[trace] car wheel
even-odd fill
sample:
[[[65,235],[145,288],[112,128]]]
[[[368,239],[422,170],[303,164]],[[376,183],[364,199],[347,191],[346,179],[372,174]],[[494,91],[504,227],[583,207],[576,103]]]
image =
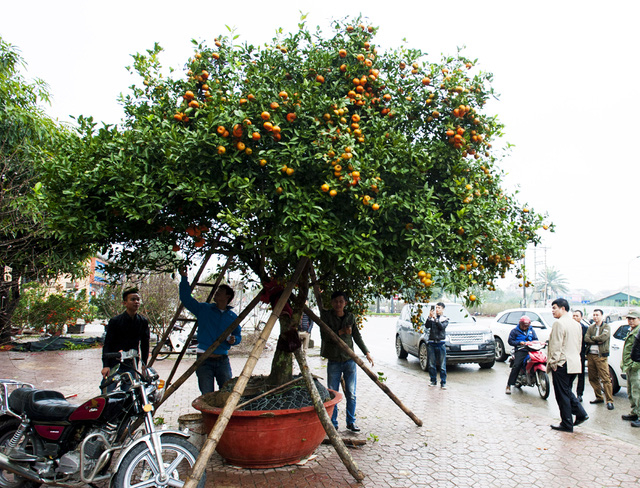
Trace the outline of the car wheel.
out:
[[[408,355],[407,351],[403,347],[401,339],[399,335],[397,335],[396,338],[395,344],[397,357],[400,359],[406,359]]]
[[[423,371],[428,371],[428,349],[427,344],[423,342],[423,343],[420,344],[419,351],[419,359],[420,367],[421,367]]]
[[[497,361],[502,362],[506,361],[508,357],[503,341],[498,337],[496,335],[495,340],[495,356]]]
[[[548,375],[545,371],[538,370],[536,372],[536,376],[538,391],[541,398],[546,400],[550,393],[550,384]]]
[[[480,368],[483,369],[488,369],[492,368],[495,364],[495,359],[489,362],[479,363]]]
[[[612,388],[612,392],[614,395],[618,393],[619,392],[621,387],[618,379],[615,373],[615,372],[611,366],[609,366],[609,373],[611,380]]]

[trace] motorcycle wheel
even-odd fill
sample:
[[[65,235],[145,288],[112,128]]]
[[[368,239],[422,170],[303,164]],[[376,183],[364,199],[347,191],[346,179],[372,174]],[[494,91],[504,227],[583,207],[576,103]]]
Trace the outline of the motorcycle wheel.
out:
[[[550,384],[548,375],[545,371],[538,370],[536,373],[536,378],[538,390],[540,397],[545,400],[547,399],[550,393]]]
[[[146,443],[141,443],[125,455],[120,466],[114,477],[112,485],[121,488],[131,488],[135,486],[147,486],[162,487],[169,486],[169,480],[162,482],[158,479],[159,473],[159,467],[156,459]],[[191,471],[199,454],[198,450],[186,439],[176,435],[166,434],[161,437],[162,449],[162,456],[166,473],[172,480],[184,483]],[[205,488],[205,474],[198,484],[198,488]]]
[[[0,469],[0,488],[35,488],[41,486],[41,484],[27,480],[8,471]],[[4,446],[7,445],[20,425],[20,421],[16,419],[10,419],[10,420],[0,423],[0,446]],[[30,453],[34,452],[28,439],[25,447],[24,440],[22,447]]]

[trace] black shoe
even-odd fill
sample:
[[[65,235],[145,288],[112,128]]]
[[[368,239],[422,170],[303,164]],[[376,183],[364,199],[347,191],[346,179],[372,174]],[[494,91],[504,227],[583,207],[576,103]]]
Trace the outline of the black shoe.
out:
[[[347,429],[348,429],[354,432],[360,432],[361,429],[354,423],[350,423],[352,424],[347,424]]]
[[[591,401],[590,400],[590,404],[599,404],[604,403],[604,400],[602,399],[596,399]]]
[[[607,403],[607,409],[609,410],[613,410],[614,408],[614,404],[610,402],[611,403]]]
[[[587,416],[583,417],[576,417],[576,418],[573,424],[575,426],[577,426],[583,423],[590,418],[588,417],[590,416]]]
[[[635,420],[637,421],[632,421],[631,424],[632,427],[640,427],[640,420]]]
[[[638,416],[634,414],[630,414],[628,415],[623,415],[621,416],[622,420],[629,421],[634,421],[638,420]]]
[[[554,430],[568,432],[573,432],[573,430],[566,427],[562,425],[550,425],[550,427]]]
[[[583,400],[583,398],[580,394],[578,397],[577,395],[577,399],[581,404]]]

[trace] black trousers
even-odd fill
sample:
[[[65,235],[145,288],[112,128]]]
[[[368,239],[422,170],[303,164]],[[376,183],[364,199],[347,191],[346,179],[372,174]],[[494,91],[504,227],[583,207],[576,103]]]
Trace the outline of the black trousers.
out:
[[[573,429],[573,414],[578,418],[582,418],[587,416],[586,412],[572,391],[573,383],[577,374],[568,374],[566,363],[562,366],[557,368],[552,374],[554,390],[556,401],[559,407],[561,419],[561,425],[571,432]]]
[[[578,374],[577,391],[577,396],[583,396],[584,392],[585,384],[585,369],[586,355],[584,352],[580,354],[581,360],[581,373]]]
[[[508,385],[511,386],[515,385],[519,372],[523,368],[525,359],[529,353],[525,348],[521,348],[515,352],[514,361],[508,380]]]

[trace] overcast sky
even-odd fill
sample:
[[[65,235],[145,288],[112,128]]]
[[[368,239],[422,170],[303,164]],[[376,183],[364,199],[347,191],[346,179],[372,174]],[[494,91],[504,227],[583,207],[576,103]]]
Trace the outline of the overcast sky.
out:
[[[260,44],[270,40],[279,26],[288,31],[297,29],[301,11],[309,14],[307,22],[330,33],[329,20],[362,14],[379,29],[376,42],[382,50],[400,45],[405,37],[409,46],[428,52],[432,60],[438,60],[441,53],[454,54],[458,46],[465,46],[466,57],[478,58],[480,68],[494,73],[494,86],[501,99],[491,107],[506,126],[504,140],[516,146],[500,166],[508,173],[507,188],[513,192],[519,184],[519,199],[537,211],[549,213],[558,230],[555,234],[545,233],[543,247],[536,252],[538,272],[545,264],[559,268],[574,289],[587,289],[594,293],[607,290],[626,290],[629,273],[632,288],[640,286],[640,200],[640,158],[638,150],[640,131],[640,98],[637,94],[640,69],[638,61],[640,1],[457,1],[356,2],[355,8],[342,1],[306,1],[180,2],[136,0],[104,2],[32,0],[28,3],[3,0],[0,4],[0,36],[19,47],[28,64],[27,76],[43,78],[49,85],[54,101],[48,112],[62,121],[70,121],[69,115],[90,115],[109,124],[119,122],[122,113],[116,97],[135,81],[125,69],[133,53],[151,48],[156,41],[165,48],[162,65],[181,69],[192,50],[191,39],[213,41],[214,36],[227,33],[225,25],[235,27],[241,41]],[[534,266],[533,251],[526,258],[531,274]]]

